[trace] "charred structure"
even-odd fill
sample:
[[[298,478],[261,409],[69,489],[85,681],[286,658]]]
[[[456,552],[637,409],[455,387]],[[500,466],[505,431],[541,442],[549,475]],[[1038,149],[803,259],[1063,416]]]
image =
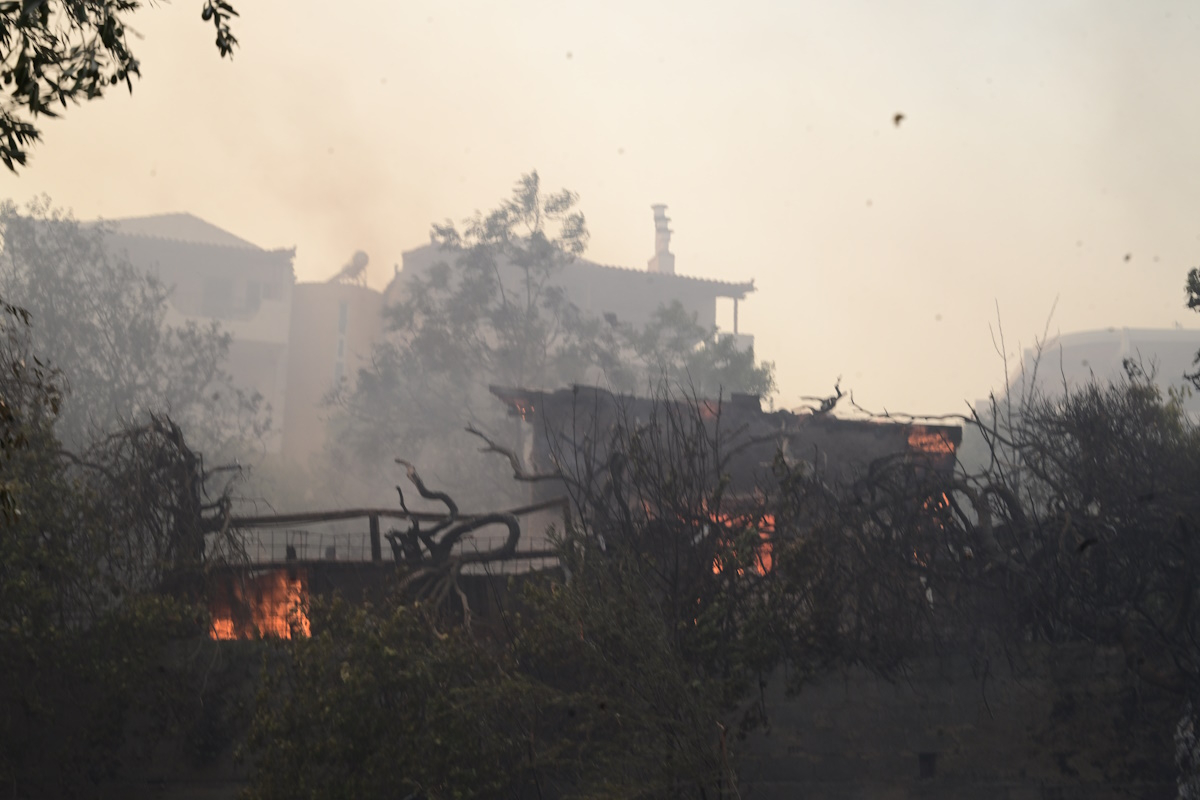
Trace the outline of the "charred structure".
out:
[[[597,387],[576,386],[551,392],[493,385],[491,392],[509,408],[509,413],[530,424],[530,440],[525,445],[527,459],[533,473],[554,472],[576,447],[596,448],[618,422],[646,425],[659,417],[663,403],[694,406],[703,419],[726,434],[731,449],[728,455],[729,475],[734,493],[752,493],[772,483],[772,465],[778,456],[791,466],[802,466],[832,486],[851,484],[881,462],[906,458],[926,470],[948,476],[954,469],[956,452],[962,440],[961,426],[880,420],[840,418],[825,411],[764,410],[758,396],[735,394],[724,400],[689,397],[670,399],[619,395]],[[535,483],[539,496],[556,492],[550,481]]]

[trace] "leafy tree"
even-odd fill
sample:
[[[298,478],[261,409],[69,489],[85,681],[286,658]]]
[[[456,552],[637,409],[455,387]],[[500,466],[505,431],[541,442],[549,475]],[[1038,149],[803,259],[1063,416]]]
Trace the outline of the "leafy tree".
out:
[[[584,252],[588,236],[584,216],[576,209],[577,197],[568,191],[545,195],[536,172],[522,177],[510,198],[489,214],[477,214],[460,228],[450,222],[433,226],[433,241],[447,256],[425,274],[407,277],[404,296],[389,312],[389,339],[374,350],[371,364],[336,398],[342,412],[334,424],[333,476],[354,474],[354,465],[365,463],[368,483],[397,453],[420,463],[424,469],[460,491],[477,492],[463,501],[491,505],[514,499],[512,486],[479,469],[462,427],[467,423],[516,439],[520,430],[488,392],[489,385],[547,388],[583,383],[605,384],[627,391],[654,385],[665,372],[672,378],[688,375],[707,392],[770,392],[774,387],[772,364],[756,364],[752,353],[738,353],[730,340],[719,340],[678,307],[664,308],[644,331],[610,323],[587,314],[573,304],[555,278],[566,265]],[[387,491],[382,481],[372,487],[377,492]]]
[[[375,349],[370,367],[360,371],[353,392],[339,398],[344,414],[335,424],[335,473],[346,474],[353,463],[370,465],[358,474],[376,474],[398,454],[422,464],[423,469],[467,494],[463,502],[497,504],[511,500],[511,483],[499,481],[472,466],[471,441],[461,430],[467,422],[508,431],[512,426],[488,391],[489,384],[544,385],[582,380],[592,366],[610,364],[612,337],[603,324],[582,314],[552,280],[565,264],[583,252],[587,239],[586,225],[572,192],[544,193],[536,172],[519,181],[510,200],[486,215],[477,214],[460,229],[451,222],[433,226],[433,240],[447,255],[426,274],[408,278],[404,297],[388,311],[389,338]],[[373,489],[389,491],[381,482]]]
[[[492,652],[461,629],[441,629],[424,609],[402,605],[379,609],[336,601],[328,605],[315,603],[310,613],[313,636],[285,641],[276,668],[268,672],[248,744],[254,766],[250,798],[286,798],[301,795],[316,798],[389,796],[462,797],[499,795],[519,784],[527,761],[525,736],[530,712],[526,699],[530,691],[512,662]]]
[[[995,541],[994,556],[1008,571],[1025,576],[1021,592],[1011,600],[1028,637],[1053,641],[1080,638],[1123,646],[1142,678],[1174,691],[1200,691],[1200,650],[1195,649],[1200,622],[1195,609],[1200,598],[1192,578],[1200,564],[1196,533],[1200,520],[1200,434],[1176,397],[1165,398],[1150,378],[1133,367],[1124,382],[1105,386],[1093,383],[1057,399],[1034,396],[1024,401],[1013,424],[999,424],[987,433],[998,458],[985,474],[999,499],[987,527]]]
[[[140,64],[129,46],[129,21],[142,4],[139,0],[46,0],[37,3],[26,0],[0,0],[0,76],[7,96],[0,106],[0,159],[11,172],[27,161],[29,148],[41,138],[36,122],[39,116],[55,118],[67,104],[102,97],[106,90],[123,82],[131,93],[133,77],[140,77]],[[237,13],[225,0],[203,0],[202,18],[215,26],[217,51],[223,56],[231,56],[237,41],[230,30],[230,20]]]
[[[709,397],[736,392],[770,397],[776,390],[773,362],[756,362],[753,349],[739,350],[733,337],[719,336],[716,330],[706,330],[697,323],[695,315],[690,315],[679,301],[674,301],[670,306],[660,307],[647,325],[640,329],[626,325],[621,332],[623,349],[634,354],[636,361],[642,364],[644,374],[652,381],[663,378],[670,382],[689,386],[702,396]]]
[[[381,607],[351,606],[341,600],[313,605],[311,638],[282,641],[261,694],[247,752],[253,766],[249,797],[264,800],[304,795],[315,798],[379,796],[454,797],[718,797],[729,779],[721,753],[719,691],[681,660],[636,574],[617,569],[585,540],[569,537],[563,548],[571,580],[533,580],[523,589],[523,614],[509,618],[496,637],[454,624],[428,605],[414,605],[397,596]]]
[[[224,491],[213,491],[201,458],[188,447],[179,428],[163,417],[152,417],[146,425],[123,429],[74,454],[64,450],[55,435],[54,418],[60,398],[52,373],[27,351],[27,313],[6,305],[0,360],[0,482],[5,512],[0,518],[0,669],[7,679],[0,685],[0,781],[15,796],[102,796],[122,768],[127,723],[139,718],[147,726],[146,741],[154,741],[170,719],[182,720],[174,691],[182,685],[189,703],[204,696],[203,685],[163,659],[165,645],[204,632],[203,577],[214,553],[231,553],[237,543],[220,535],[206,548],[205,535],[218,532],[229,505]]]
[[[0,289],[26,309],[34,325],[25,330],[25,351],[38,354],[57,369],[66,394],[56,421],[56,434],[69,448],[79,450],[95,437],[142,421],[150,411],[169,411],[192,439],[210,451],[232,448],[264,433],[271,423],[261,398],[237,390],[224,368],[231,340],[216,323],[172,325],[165,323],[170,289],[153,276],[141,272],[106,247],[104,227],[86,227],[61,212],[53,211],[45,198],[21,214],[11,202],[0,204]]]
[[[1188,308],[1200,312],[1200,268],[1192,268],[1188,274],[1185,287]],[[1200,389],[1200,369],[1184,376],[1198,389]],[[1194,364],[1200,367],[1200,352],[1198,352]]]
[[[102,796],[130,766],[130,757],[160,739],[169,725],[186,727],[215,707],[205,665],[165,657],[170,644],[205,635],[205,572],[218,560],[238,557],[239,547],[222,524],[230,509],[229,488],[212,484],[215,475],[186,441],[183,428],[156,412],[166,406],[188,418],[188,430],[228,439],[230,408],[256,416],[254,404],[230,391],[224,405],[211,394],[229,389],[220,367],[229,339],[215,329],[164,326],[166,288],[104,251],[102,230],[90,230],[39,205],[23,217],[9,204],[0,207],[0,274],[5,290],[23,298],[33,310],[7,305],[0,349],[0,494],[5,512],[0,522],[0,668],[8,679],[0,689],[0,780],[19,796]],[[139,743],[125,736],[136,722]]]

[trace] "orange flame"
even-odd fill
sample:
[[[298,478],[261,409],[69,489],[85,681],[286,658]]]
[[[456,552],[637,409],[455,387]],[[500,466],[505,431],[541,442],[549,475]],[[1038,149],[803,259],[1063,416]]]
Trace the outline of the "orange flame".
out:
[[[727,514],[720,515],[720,521],[731,527],[744,527],[752,525],[758,529],[761,544],[754,556],[754,562],[752,568],[757,575],[765,575],[771,571],[773,565],[771,536],[774,531],[775,524],[774,515],[768,514],[756,522],[742,518],[737,518]],[[712,568],[714,574],[721,574],[727,566],[719,554],[714,560]],[[741,568],[737,568],[737,573],[740,577],[745,571]]]
[[[217,584],[210,605],[211,622],[210,637],[217,640],[248,639],[264,637],[291,638],[293,631],[304,636],[310,635],[310,624],[306,612],[308,592],[304,570],[280,568],[255,576],[245,576],[240,580],[223,585]],[[248,609],[248,615],[235,613],[235,609]]]
[[[512,400],[512,404],[524,422],[525,421],[530,422],[534,415],[536,408],[534,403],[520,398]]]
[[[931,455],[950,454],[955,453],[955,445],[949,438],[940,433],[930,431],[925,425],[913,425],[907,439],[908,446],[913,450]]]

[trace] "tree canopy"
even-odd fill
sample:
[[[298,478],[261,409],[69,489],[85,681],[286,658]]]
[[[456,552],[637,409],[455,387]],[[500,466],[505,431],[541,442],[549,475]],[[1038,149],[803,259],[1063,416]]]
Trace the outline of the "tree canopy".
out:
[[[235,388],[224,366],[232,339],[215,322],[206,324],[189,321],[176,325],[167,322],[169,288],[154,276],[140,271],[106,245],[104,226],[86,226],[56,210],[44,198],[20,212],[11,202],[0,203],[0,291],[23,308],[34,324],[23,330],[25,353],[36,354],[56,369],[65,396],[55,423],[56,435],[72,449],[125,426],[142,422],[150,411],[170,412],[190,438],[210,451],[241,448],[263,434],[271,421],[261,398]]]
[[[478,497],[492,503],[513,488],[474,468],[473,443],[461,430],[468,424],[515,435],[514,423],[489,393],[489,385],[547,388],[584,384],[606,385],[627,392],[649,389],[665,377],[713,396],[734,391],[768,395],[774,390],[773,364],[756,361],[753,351],[738,351],[733,341],[701,326],[680,304],[660,308],[646,327],[616,323],[582,311],[565,292],[558,275],[585,251],[589,233],[574,192],[545,192],[536,171],[519,179],[510,197],[489,213],[478,213],[460,226],[450,221],[432,226],[432,241],[444,257],[424,272],[404,277],[403,294],[388,311],[388,334],[352,384],[344,385],[336,400],[341,413],[335,419],[334,475],[343,475],[365,461],[374,475],[398,454],[415,461],[457,488],[488,487]]]
[[[54,425],[60,402],[59,375],[28,349],[30,313],[6,304],[0,341],[0,671],[7,677],[0,687],[0,780],[14,796],[103,796],[102,787],[121,775],[131,725],[143,725],[141,748],[172,724],[182,725],[208,695],[202,682],[192,683],[191,664],[163,662],[164,651],[172,643],[202,635],[206,626],[203,604],[205,570],[238,547],[221,525],[229,509],[227,495],[169,418],[155,415],[71,451],[57,438]]]

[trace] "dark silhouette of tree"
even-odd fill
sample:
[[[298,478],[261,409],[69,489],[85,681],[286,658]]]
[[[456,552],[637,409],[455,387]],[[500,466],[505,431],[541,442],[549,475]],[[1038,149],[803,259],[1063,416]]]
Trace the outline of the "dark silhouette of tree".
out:
[[[97,796],[109,779],[120,777],[127,725],[137,721],[149,741],[161,735],[168,723],[182,728],[208,697],[202,676],[190,674],[195,664],[163,661],[168,644],[204,634],[204,575],[214,564],[239,559],[240,546],[228,528],[229,482],[238,473],[209,470],[169,417],[149,416],[144,424],[119,429],[79,450],[66,450],[56,436],[54,423],[60,397],[54,373],[27,346],[27,313],[6,304],[0,348],[0,602],[0,710],[0,780],[14,796]]]

